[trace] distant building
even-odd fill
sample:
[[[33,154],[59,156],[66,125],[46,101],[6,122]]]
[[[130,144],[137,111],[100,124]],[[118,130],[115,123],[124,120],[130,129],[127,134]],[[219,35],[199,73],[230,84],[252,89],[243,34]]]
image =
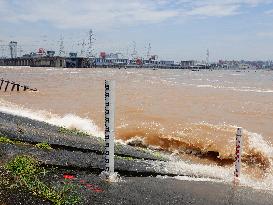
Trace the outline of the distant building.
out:
[[[38,57],[42,57],[46,56],[46,52],[44,48],[39,48],[36,54],[37,54]]]
[[[119,59],[123,58],[121,53],[110,53],[108,54],[104,52],[100,52],[102,53],[100,54],[102,58],[111,59]]]
[[[65,58],[63,57],[42,57],[40,58],[33,58],[33,65],[31,66],[38,67],[66,67],[65,60]]]
[[[99,58],[95,58],[95,65],[98,66],[108,66],[112,65],[111,59]]]
[[[100,52],[100,58],[105,59],[106,57],[106,52]]]
[[[115,65],[127,65],[129,61],[128,59],[120,58],[116,59],[112,59],[111,62]]]
[[[70,58],[77,58],[77,53],[73,52],[70,52],[69,55]]]
[[[174,65],[174,61],[169,61],[161,60],[160,62],[159,60],[159,65],[163,67],[168,66],[170,66]]]
[[[246,64],[239,64],[239,69],[249,69],[250,67],[250,65]]]
[[[195,61],[191,60],[186,60],[188,61],[181,61],[181,67],[186,68],[190,67],[195,65]]]
[[[150,58],[149,60],[143,60],[143,66],[148,67],[157,67],[159,63],[159,61],[155,60],[154,60]]]
[[[50,57],[54,57],[55,53],[55,51],[47,51],[47,56]]]

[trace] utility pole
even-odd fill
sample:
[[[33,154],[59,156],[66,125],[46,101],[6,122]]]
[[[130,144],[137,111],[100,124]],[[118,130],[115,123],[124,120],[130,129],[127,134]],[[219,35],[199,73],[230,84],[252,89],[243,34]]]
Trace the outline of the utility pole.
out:
[[[81,44],[81,49],[80,53],[81,57],[84,57],[85,51],[85,44],[86,46],[84,38]]]
[[[147,52],[147,60],[149,60],[151,56],[151,44],[149,42]]]
[[[134,40],[133,43],[133,51],[131,55],[134,60],[137,56],[136,46],[136,42]]]
[[[5,51],[4,45],[1,45],[1,58],[4,58],[4,49]]]
[[[129,49],[127,45],[126,50],[126,58],[129,59]]]
[[[93,48],[94,40],[95,40],[94,38],[94,34],[91,28],[89,31],[88,44],[88,48],[87,57],[90,58],[94,56],[93,52]]]
[[[206,56],[206,64],[209,65],[209,49],[207,49]]]
[[[12,41],[9,43],[10,53],[11,58],[17,58],[17,42],[13,41]]]
[[[60,41],[59,55],[60,57],[64,57],[65,53],[64,48],[64,39],[62,35],[61,34]]]
[[[22,56],[23,51],[22,46],[19,46],[19,57],[23,57]]]

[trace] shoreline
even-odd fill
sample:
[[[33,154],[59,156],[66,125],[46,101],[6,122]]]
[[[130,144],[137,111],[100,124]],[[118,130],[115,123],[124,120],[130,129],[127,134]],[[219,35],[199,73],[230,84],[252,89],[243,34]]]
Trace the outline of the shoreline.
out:
[[[103,165],[100,163],[102,159],[101,140],[96,140],[96,137],[80,135],[83,133],[67,132],[61,132],[58,127],[41,122],[18,116],[8,114],[0,112],[0,133],[10,139],[25,144],[0,143],[1,164],[2,166],[17,155],[30,155],[36,157],[47,169],[47,177],[51,185],[64,181],[62,177],[66,172],[76,178],[70,182],[77,185],[77,192],[82,198],[82,204],[180,204],[186,203],[195,204],[271,204],[273,196],[270,192],[239,186],[234,188],[231,184],[227,184],[219,182],[197,181],[178,180],[170,177],[155,177],[159,175],[166,176],[176,176],[176,173],[167,173],[163,171],[154,170],[152,166],[154,162],[160,162],[164,163],[167,159],[159,159],[151,153],[128,146],[121,146],[117,152],[118,157],[115,160],[115,167],[117,171],[121,176],[122,181],[113,183],[108,183],[104,181],[99,177],[99,173],[103,170]],[[0,201],[5,204],[17,204],[22,199],[19,197],[33,196],[27,191],[6,189],[1,186],[0,191],[3,194]],[[100,188],[101,192],[90,191],[86,186],[79,186],[77,179],[81,179]],[[44,150],[34,146],[40,142],[46,142],[54,149],[50,150]],[[36,200],[41,200],[40,204],[51,204],[41,198],[34,197],[31,201],[34,205]],[[28,201],[24,204],[32,204]],[[19,192],[18,198],[16,197]]]
[[[62,67],[42,66],[29,66],[9,65],[0,65],[0,69],[2,67],[11,67],[15,68],[19,67],[28,68],[42,68],[49,69],[47,68],[62,69],[118,69],[116,70],[123,69],[127,70],[125,69],[131,70],[129,69],[146,70],[179,70],[198,71],[234,71],[238,72],[253,71],[273,71],[273,68],[241,68],[239,67],[223,68],[214,67],[210,68],[188,67],[164,67],[144,66],[126,66],[122,65],[122,66],[115,65],[111,66],[112,65],[105,66],[97,65],[99,66],[85,67]]]

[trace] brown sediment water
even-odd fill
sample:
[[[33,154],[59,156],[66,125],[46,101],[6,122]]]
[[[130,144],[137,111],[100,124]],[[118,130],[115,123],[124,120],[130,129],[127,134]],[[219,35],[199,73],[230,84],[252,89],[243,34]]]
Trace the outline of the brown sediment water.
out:
[[[243,169],[255,176],[271,173],[271,160],[273,153],[271,144],[273,140],[273,71],[264,71],[244,70],[240,72],[221,70],[202,70],[198,72],[193,72],[189,70],[112,69],[86,69],[75,68],[71,69],[15,67],[0,67],[0,73],[1,77],[8,80],[28,85],[37,88],[39,92],[1,92],[1,109],[15,109],[14,105],[21,109],[27,109],[49,118],[55,115],[61,117],[73,114],[66,118],[66,122],[75,118],[69,125],[88,130],[88,122],[97,127],[97,131],[102,133],[104,122],[104,79],[116,79],[116,138],[133,145],[153,148],[177,154],[183,158],[197,163],[214,164],[221,166],[232,166],[235,148],[235,134],[237,125],[244,128],[244,134]],[[87,123],[81,127],[81,122],[77,119],[89,119]]]

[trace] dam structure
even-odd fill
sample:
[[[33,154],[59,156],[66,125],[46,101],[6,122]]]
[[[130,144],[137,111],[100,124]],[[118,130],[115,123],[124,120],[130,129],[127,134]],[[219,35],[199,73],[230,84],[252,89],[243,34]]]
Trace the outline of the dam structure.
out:
[[[32,52],[22,55],[21,56],[22,50],[16,41],[12,41],[7,45],[0,45],[2,48],[2,54],[0,58],[0,66],[19,66],[42,67],[76,68],[126,68],[136,68],[169,69],[200,69],[209,68],[208,64],[199,64],[195,61],[191,60],[176,62],[173,60],[159,60],[157,55],[151,55],[151,45],[149,44],[147,55],[148,56],[142,57],[138,55],[135,48],[133,53],[130,59],[129,56],[125,57],[122,53],[107,53],[103,51],[99,52],[95,57],[93,49],[93,33],[90,29],[88,43],[89,46],[85,56],[85,48],[83,47],[87,44],[84,43],[80,53],[73,51],[66,54],[64,47],[63,39],[61,36],[60,45],[60,50],[56,56],[54,50],[47,50],[43,48],[39,48],[36,52]],[[3,50],[6,49],[6,53],[7,54],[3,55]]]
[[[95,67],[102,68],[137,68],[170,69],[204,69],[208,67],[205,65],[198,65],[193,61],[182,61],[179,63],[175,63],[174,61],[170,61],[160,60],[160,61],[148,59],[149,60],[141,59],[131,59],[115,57],[90,57],[92,58],[84,57],[77,57],[77,53],[70,53],[68,57],[56,56],[52,55],[52,51],[47,51],[47,55],[23,55],[22,57],[10,58],[0,58],[0,66],[19,66],[42,67],[48,67],[71,68],[97,68]]]

